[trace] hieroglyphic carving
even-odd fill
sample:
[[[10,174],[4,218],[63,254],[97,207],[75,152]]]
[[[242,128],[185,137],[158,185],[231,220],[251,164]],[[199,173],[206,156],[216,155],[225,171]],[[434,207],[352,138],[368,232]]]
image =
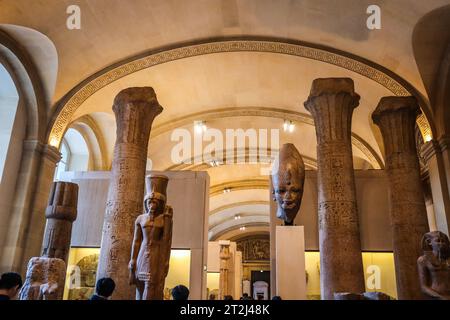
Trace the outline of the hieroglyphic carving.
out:
[[[266,238],[249,238],[237,241],[237,250],[242,252],[243,262],[256,261],[266,261],[270,260],[270,239]]]
[[[219,255],[220,263],[219,287],[219,300],[223,300],[224,296],[229,295],[229,288],[228,284],[229,280],[229,262],[231,258],[230,247],[230,241],[219,241],[220,249]]]
[[[158,102],[154,90],[148,86],[138,88],[128,88],[121,91],[114,100],[113,109],[116,117],[117,133],[113,159],[111,180],[107,200],[98,270],[98,277],[111,277],[116,283],[116,289],[113,295],[113,299],[133,299],[133,290],[128,284],[128,274],[127,267],[131,249],[130,245],[132,241],[135,218],[142,212],[142,206],[144,195],[144,187],[147,150],[151,126],[155,117],[163,111]]]
[[[419,161],[416,148],[415,133],[416,118],[419,113],[419,107],[417,101],[414,97],[392,97],[383,97],[372,115],[374,121],[380,128],[383,138],[385,149],[386,169],[390,190],[390,210],[393,239],[393,243],[398,299],[419,299],[423,298],[418,277],[416,261],[421,254],[420,246],[422,235],[426,232],[428,227],[426,210],[420,175]]]
[[[86,300],[90,298],[94,294],[96,282],[96,276],[98,264],[99,254],[91,254],[85,256],[78,261],[75,266],[80,269],[73,268],[70,275],[67,276],[73,279],[79,276],[79,286],[74,286],[70,285],[68,289],[68,300]]]
[[[348,78],[327,78],[314,80],[312,86],[310,95],[305,103],[305,108],[310,111],[314,119],[317,139],[318,188],[319,241],[321,256],[321,283],[322,299],[333,299],[334,292],[355,292],[360,293],[364,291],[364,275],[363,271],[360,240],[351,144],[351,121],[354,108],[358,106],[360,96],[355,93],[353,81]]]
[[[189,45],[163,51],[151,52],[146,56],[129,61],[102,73],[77,89],[74,94],[64,101],[56,118],[49,136],[49,143],[55,146],[59,145],[67,126],[71,121],[73,115],[79,106],[98,90],[123,77],[143,69],[175,60],[207,54],[225,52],[236,52],[243,51],[280,53],[317,60],[344,68],[362,75],[384,86],[394,94],[400,96],[406,96],[412,94],[405,87],[386,73],[360,61],[323,49],[316,48],[308,44],[295,44],[278,41],[250,40],[235,40],[231,39],[219,41]],[[418,123],[424,136],[431,133],[430,126],[425,116],[421,116]]]

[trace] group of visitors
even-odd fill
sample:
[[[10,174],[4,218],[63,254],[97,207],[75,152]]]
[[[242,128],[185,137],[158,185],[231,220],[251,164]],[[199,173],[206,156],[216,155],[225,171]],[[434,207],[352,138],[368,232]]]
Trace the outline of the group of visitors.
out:
[[[17,273],[9,272],[1,275],[0,282],[0,300],[11,300],[16,298],[23,284],[22,277]],[[102,278],[97,281],[95,293],[91,297],[89,300],[108,300],[112,295],[116,286],[114,280],[110,278]],[[179,285],[174,287],[171,292],[173,300],[188,300],[189,294],[189,289],[183,285]],[[240,300],[254,300],[246,293],[244,293]],[[232,295],[225,295],[223,300],[233,300]],[[274,296],[271,300],[281,300],[280,296]],[[210,300],[214,300],[216,296],[210,295]]]
[[[17,298],[19,292],[23,285],[22,277],[17,273],[12,272],[8,272],[1,275],[0,282],[0,300],[12,300]],[[102,278],[97,281],[96,286],[95,293],[91,296],[89,300],[108,300],[112,295],[115,289],[116,285],[113,279],[109,278]],[[183,285],[179,285],[174,287],[171,292],[173,300],[187,300],[189,296],[189,289]]]
[[[252,297],[247,294],[249,293],[243,293],[243,296],[238,300],[253,300],[253,298]],[[232,295],[225,295],[223,298],[223,300],[234,300]],[[212,294],[209,296],[209,300],[214,300],[216,299],[216,295]],[[280,296],[275,296],[271,299],[274,300],[282,300]],[[258,296],[258,300],[260,300],[263,298],[260,296]]]

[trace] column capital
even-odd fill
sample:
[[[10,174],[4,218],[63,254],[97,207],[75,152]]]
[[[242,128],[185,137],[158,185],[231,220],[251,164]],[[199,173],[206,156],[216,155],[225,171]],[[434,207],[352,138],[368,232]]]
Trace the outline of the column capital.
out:
[[[354,83],[352,79],[348,78],[320,78],[313,81],[309,97],[304,104],[305,108],[312,114],[316,128],[317,139],[319,144],[324,142],[344,140],[350,140],[351,134],[351,120],[353,111],[359,104],[360,96],[354,90]]]
[[[146,143],[145,138],[148,140],[148,136],[154,118],[164,110],[157,100],[156,93],[152,87],[131,87],[120,91],[115,98],[112,109],[115,114],[117,126],[117,143],[128,143],[141,145]]]
[[[382,117],[389,115],[394,116],[392,115],[404,113],[411,114],[414,118],[414,122],[420,112],[420,110],[417,99],[413,96],[387,96],[381,98],[375,110],[372,115],[373,122],[378,125]]]
[[[125,106],[131,104],[138,104],[142,103],[148,105],[155,110],[151,110],[157,114],[156,115],[162,112],[162,108],[157,100],[156,93],[152,87],[132,87],[121,90],[114,99],[113,108],[114,113],[116,108]]]
[[[76,220],[77,214],[78,188],[79,190],[77,183],[58,181],[53,182],[49,197],[48,205],[45,212],[46,219],[53,219],[66,220],[72,222]]]
[[[355,108],[359,103],[360,96],[354,91],[354,83],[352,79],[348,78],[318,78],[313,81],[310,93],[308,100],[304,103],[309,105],[310,100],[323,95],[334,95],[343,93],[344,94],[349,94],[355,98],[356,102]]]
[[[420,109],[416,98],[412,96],[389,96],[381,98],[381,99],[372,115],[372,118],[375,124],[380,128],[384,141],[386,157],[388,157],[392,154],[402,152],[416,153],[416,149],[415,134],[414,134],[416,119],[420,112]]]

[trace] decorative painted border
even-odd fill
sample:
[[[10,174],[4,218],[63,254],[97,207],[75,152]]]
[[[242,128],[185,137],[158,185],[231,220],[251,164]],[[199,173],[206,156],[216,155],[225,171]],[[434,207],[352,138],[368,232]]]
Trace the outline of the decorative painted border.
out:
[[[100,89],[117,80],[132,73],[157,65],[180,59],[208,54],[230,52],[264,52],[284,54],[316,60],[338,66],[362,75],[382,85],[395,95],[404,96],[413,94],[397,81],[383,71],[355,59],[328,50],[324,48],[316,48],[304,43],[293,43],[271,40],[237,40],[231,39],[229,40],[220,40],[182,46],[162,51],[158,51],[136,59],[118,65],[94,77],[84,85],[74,89],[74,92],[69,94],[68,99],[63,101],[59,107],[59,111],[49,135],[48,143],[53,146],[58,146],[71,119],[76,110],[83,102]],[[422,118],[417,123],[423,135],[431,135],[431,129],[427,118],[422,113]]]

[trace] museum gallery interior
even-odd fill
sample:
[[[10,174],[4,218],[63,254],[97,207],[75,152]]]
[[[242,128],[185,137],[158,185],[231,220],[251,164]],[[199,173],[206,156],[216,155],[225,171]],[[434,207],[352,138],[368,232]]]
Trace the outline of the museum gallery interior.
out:
[[[94,294],[97,280],[104,277],[115,280],[114,300],[171,300],[174,286],[187,286],[190,300],[241,298],[269,300],[278,295],[284,300],[371,300],[450,299],[450,0],[406,0],[374,2],[363,0],[275,0],[94,0],[2,0],[0,8],[0,273],[18,272],[23,280],[17,300],[87,300]]]

